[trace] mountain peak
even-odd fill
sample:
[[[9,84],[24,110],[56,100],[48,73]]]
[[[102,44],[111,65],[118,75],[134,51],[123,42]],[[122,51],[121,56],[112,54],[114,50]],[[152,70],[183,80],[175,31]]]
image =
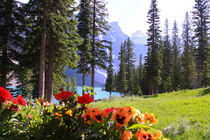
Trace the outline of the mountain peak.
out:
[[[130,36],[133,37],[145,37],[146,36],[145,33],[144,33],[140,30],[139,30],[135,32]]]

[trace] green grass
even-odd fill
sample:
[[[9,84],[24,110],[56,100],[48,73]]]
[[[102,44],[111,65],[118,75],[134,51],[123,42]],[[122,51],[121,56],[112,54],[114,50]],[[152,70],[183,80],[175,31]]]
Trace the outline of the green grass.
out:
[[[98,107],[102,109],[109,107],[119,107],[132,106],[138,109],[143,113],[147,112],[155,114],[156,117],[160,122],[156,125],[154,127],[162,131],[164,135],[172,140],[210,140],[210,88],[206,88],[204,89],[188,90],[184,90],[176,92],[160,94],[156,96],[131,97],[126,97],[122,98],[116,97],[113,98],[95,102],[91,105],[94,107]],[[168,130],[163,129],[168,127]]]

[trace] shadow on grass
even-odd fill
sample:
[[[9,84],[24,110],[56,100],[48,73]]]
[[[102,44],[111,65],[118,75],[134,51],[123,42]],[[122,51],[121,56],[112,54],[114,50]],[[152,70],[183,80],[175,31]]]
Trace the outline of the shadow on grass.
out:
[[[199,95],[203,96],[209,94],[210,94],[210,87],[206,89]]]
[[[141,96],[144,98],[157,98],[158,96],[158,94],[154,95],[147,95]]]

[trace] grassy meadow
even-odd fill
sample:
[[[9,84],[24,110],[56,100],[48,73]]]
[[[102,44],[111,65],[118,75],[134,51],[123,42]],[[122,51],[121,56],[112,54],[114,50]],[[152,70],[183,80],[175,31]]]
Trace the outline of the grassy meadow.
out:
[[[111,99],[107,99],[95,102],[91,105],[94,107],[98,107],[102,109],[109,107],[115,107],[115,108],[119,107],[132,106],[138,109],[143,113],[147,112],[155,115],[159,122],[158,124],[152,127],[156,128],[160,130],[164,133],[164,136],[169,138],[172,140],[210,140],[210,88],[204,88],[206,89],[185,90],[169,93],[160,94],[156,96],[129,97],[120,98],[118,97],[114,97]]]

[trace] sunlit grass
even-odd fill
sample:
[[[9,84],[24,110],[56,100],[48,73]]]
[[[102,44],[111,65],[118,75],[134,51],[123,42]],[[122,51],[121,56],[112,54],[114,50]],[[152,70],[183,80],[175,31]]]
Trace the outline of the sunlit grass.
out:
[[[159,120],[159,124],[154,127],[163,131],[165,135],[171,139],[180,140],[191,140],[210,139],[210,88],[205,88],[207,89],[185,90],[176,92],[161,94],[157,96],[130,97],[121,98],[117,98],[117,97],[96,102],[92,104],[94,107],[98,107],[102,109],[109,107],[117,107],[132,106],[138,109],[143,113],[147,112],[150,113],[154,113],[158,120]],[[166,132],[164,128],[169,128]]]

